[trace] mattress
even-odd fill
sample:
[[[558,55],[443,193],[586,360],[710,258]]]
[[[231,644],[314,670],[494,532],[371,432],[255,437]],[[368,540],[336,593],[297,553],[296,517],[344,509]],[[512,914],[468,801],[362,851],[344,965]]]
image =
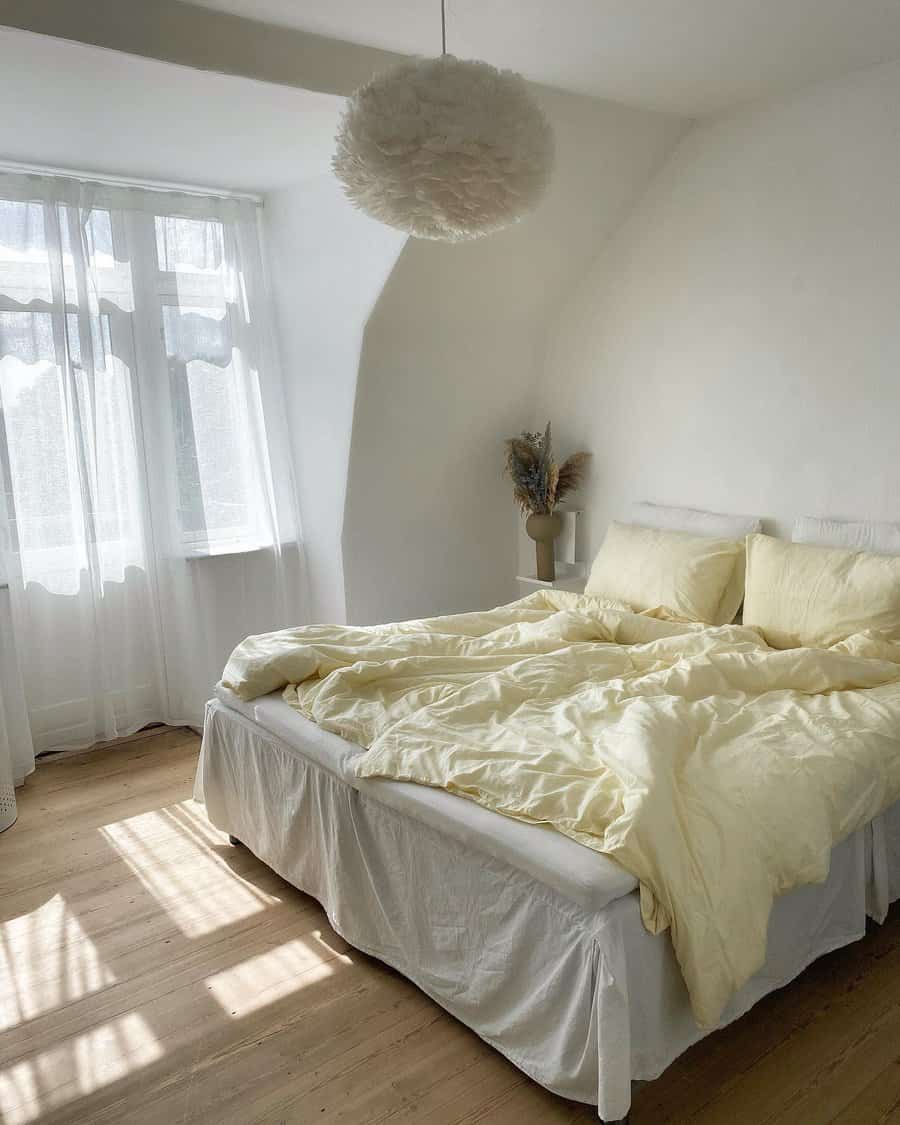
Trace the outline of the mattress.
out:
[[[215,691],[221,702],[278,738],[282,745],[314,762],[357,790],[387,806],[428,825],[464,845],[506,863],[546,885],[593,914],[611,902],[638,889],[637,881],[614,861],[566,837],[548,826],[530,825],[506,817],[449,792],[410,783],[356,777],[352,764],[364,749],[320,728],[294,710],[276,692],[246,703],[220,684]]]

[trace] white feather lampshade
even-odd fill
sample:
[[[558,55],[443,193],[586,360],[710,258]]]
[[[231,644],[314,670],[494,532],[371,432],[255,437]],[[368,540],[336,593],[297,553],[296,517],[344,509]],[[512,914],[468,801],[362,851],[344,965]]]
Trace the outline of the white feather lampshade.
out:
[[[376,77],[350,98],[339,130],[333,168],[351,202],[373,218],[417,237],[449,241],[473,239],[506,227],[534,208],[543,194],[552,170],[554,150],[551,126],[520,75],[477,61],[465,61],[446,54],[438,58],[407,61]]]

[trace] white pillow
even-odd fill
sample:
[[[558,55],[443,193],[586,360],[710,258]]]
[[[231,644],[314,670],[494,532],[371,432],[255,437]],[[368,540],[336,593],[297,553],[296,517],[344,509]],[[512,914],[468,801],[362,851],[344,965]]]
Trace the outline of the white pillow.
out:
[[[849,521],[805,516],[797,519],[793,525],[792,540],[796,542],[900,556],[900,523],[865,521]]]
[[[747,535],[759,533],[762,527],[761,519],[756,517],[710,512],[698,509],[660,505],[644,501],[632,504],[632,522],[641,526],[678,531],[701,537],[734,539],[744,541]],[[717,617],[716,624],[728,624],[735,620],[744,595],[745,567],[743,558],[735,567],[729,585],[723,596]]]
[[[702,537],[740,539],[761,531],[761,520],[757,517],[711,512],[693,508],[668,506],[643,501],[634,503],[631,510],[631,522],[643,526],[679,531]]]

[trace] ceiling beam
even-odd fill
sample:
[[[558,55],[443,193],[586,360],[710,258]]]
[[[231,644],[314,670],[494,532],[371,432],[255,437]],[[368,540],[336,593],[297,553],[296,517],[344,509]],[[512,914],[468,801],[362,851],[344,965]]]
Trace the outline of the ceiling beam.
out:
[[[374,73],[400,61],[403,55],[269,24],[175,0],[91,0],[90,4],[63,0],[0,0],[0,24],[28,31],[202,69],[333,94],[346,95],[368,80]]]

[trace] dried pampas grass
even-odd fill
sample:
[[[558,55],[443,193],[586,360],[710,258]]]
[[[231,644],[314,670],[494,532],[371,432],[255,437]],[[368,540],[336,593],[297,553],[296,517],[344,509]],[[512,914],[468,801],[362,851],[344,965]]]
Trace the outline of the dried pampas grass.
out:
[[[513,483],[514,497],[523,514],[550,514],[565,497],[580,486],[586,474],[590,454],[582,451],[572,455],[559,466],[553,458],[550,422],[543,434],[526,432],[506,441],[506,471]]]

